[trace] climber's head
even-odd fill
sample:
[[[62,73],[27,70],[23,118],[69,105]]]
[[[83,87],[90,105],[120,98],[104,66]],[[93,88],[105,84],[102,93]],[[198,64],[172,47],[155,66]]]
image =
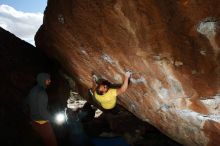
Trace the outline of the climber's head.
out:
[[[103,95],[108,91],[110,84],[110,82],[106,80],[102,79],[104,80],[100,80],[98,83],[98,85],[96,89],[96,93],[99,95]]]

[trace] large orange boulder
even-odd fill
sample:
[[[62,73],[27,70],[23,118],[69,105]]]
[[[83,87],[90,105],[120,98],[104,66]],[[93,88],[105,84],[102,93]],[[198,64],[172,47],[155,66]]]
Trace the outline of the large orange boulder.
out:
[[[35,38],[37,47],[41,48],[50,56],[58,60],[63,66],[83,87],[88,88],[92,86],[92,73],[107,79],[113,83],[122,83],[123,79],[123,73],[127,70],[131,70],[133,73],[128,91],[119,98],[119,103],[142,120],[150,123],[167,135],[177,141],[185,145],[219,145],[220,139],[215,137],[220,137],[220,105],[220,96],[218,95],[220,87],[220,56],[219,58],[220,44],[219,22],[220,14],[220,1],[216,0],[180,0],[176,1],[172,0],[63,0],[49,0],[48,5],[45,11],[44,21]]]

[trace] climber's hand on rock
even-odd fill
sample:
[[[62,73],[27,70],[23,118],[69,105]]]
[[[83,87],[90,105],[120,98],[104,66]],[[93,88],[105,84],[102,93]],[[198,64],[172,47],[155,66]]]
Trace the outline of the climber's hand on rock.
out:
[[[98,77],[94,74],[92,76],[93,83],[94,81],[96,83],[98,81]]]
[[[127,71],[125,74],[125,77],[130,78],[132,74],[132,72],[131,71]]]

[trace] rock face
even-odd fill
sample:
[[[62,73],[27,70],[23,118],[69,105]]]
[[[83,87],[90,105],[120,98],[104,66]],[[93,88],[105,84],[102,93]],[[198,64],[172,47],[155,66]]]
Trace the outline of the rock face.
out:
[[[12,34],[0,28],[0,70],[1,68],[0,75],[0,122],[1,120],[0,128],[3,134],[1,138],[2,138],[2,145],[23,145],[21,146],[40,145],[35,143],[34,143],[32,134],[29,122],[27,116],[22,111],[22,105],[24,98],[28,95],[29,91],[35,84],[36,79],[36,75],[40,72],[47,72],[51,74],[53,83],[48,92],[49,94],[49,103],[50,107],[57,106],[57,101],[59,104],[66,103],[65,98],[67,99],[69,95],[68,85],[66,82],[58,72],[59,68],[41,51],[35,47],[21,40]]]
[[[220,96],[218,95],[220,87],[220,66],[219,47],[220,35],[219,31],[220,3],[218,0],[206,1],[208,0],[178,0],[180,1],[166,0],[163,1],[155,0],[57,0],[49,0],[48,5],[45,11],[44,23],[39,30],[35,38],[37,46],[43,49],[46,53],[60,62],[67,70],[83,87],[88,88],[92,86],[91,75],[93,73],[107,79],[113,83],[121,83],[123,79],[123,74],[125,70],[131,70],[133,74],[129,88],[127,92],[119,98],[119,103],[144,121],[148,122],[155,126],[164,133],[175,140],[185,145],[219,145],[220,127],[220,115],[219,110]]]

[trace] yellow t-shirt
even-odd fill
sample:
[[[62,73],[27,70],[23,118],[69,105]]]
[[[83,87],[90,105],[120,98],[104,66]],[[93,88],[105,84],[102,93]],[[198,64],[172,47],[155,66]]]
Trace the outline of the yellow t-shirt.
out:
[[[105,109],[111,109],[115,107],[116,103],[117,90],[115,89],[110,89],[103,95],[98,95],[95,91],[95,97],[98,102],[100,102],[101,106]]]

